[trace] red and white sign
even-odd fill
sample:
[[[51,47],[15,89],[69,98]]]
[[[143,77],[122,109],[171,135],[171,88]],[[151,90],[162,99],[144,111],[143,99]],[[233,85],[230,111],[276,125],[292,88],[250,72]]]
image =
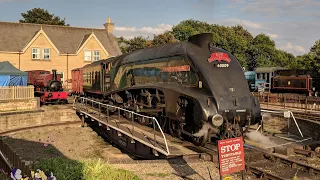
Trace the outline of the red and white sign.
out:
[[[232,173],[241,171],[245,169],[244,152],[243,144],[243,140],[242,136],[237,138],[227,139],[218,141],[219,158],[220,168],[220,174],[221,176]]]
[[[164,72],[171,72],[186,71],[190,71],[190,67],[189,65],[185,65],[183,66],[175,66],[167,67],[163,67],[161,71]]]
[[[212,53],[209,59],[208,60],[209,64],[210,63],[214,61],[218,61],[220,63],[222,61],[227,62],[225,63],[230,63],[231,61],[231,60],[228,55],[229,54],[217,52],[216,53]]]

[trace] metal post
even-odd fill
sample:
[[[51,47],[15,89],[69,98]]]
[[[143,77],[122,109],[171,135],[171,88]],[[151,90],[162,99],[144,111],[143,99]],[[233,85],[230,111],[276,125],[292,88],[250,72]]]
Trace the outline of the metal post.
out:
[[[154,145],[156,143],[156,139],[155,130],[155,119],[153,117],[152,121],[153,119],[153,126],[154,140]]]
[[[267,106],[269,106],[269,92],[267,95]]]
[[[307,111],[307,96],[305,99],[305,111]]]
[[[134,131],[134,115],[132,111],[132,134]]]
[[[107,122],[109,122],[109,107],[107,105]]]
[[[101,113],[101,107],[99,102],[99,118]]]

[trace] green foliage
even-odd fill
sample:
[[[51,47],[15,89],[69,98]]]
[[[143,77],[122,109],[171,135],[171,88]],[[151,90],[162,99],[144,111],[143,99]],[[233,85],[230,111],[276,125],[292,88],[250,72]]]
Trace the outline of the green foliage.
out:
[[[69,24],[66,24],[65,19],[63,20],[60,19],[60,17],[53,15],[55,14],[50,14],[48,11],[41,8],[34,8],[31,10],[29,10],[25,13],[21,13],[23,19],[18,21],[21,23],[28,23],[45,24],[54,25],[69,26]]]
[[[88,180],[104,179],[121,180],[139,180],[139,178],[130,172],[125,170],[117,169],[114,168],[99,159],[98,161],[95,160],[79,162],[78,161],[62,158],[52,158],[50,159],[46,159],[39,162],[34,165],[34,170],[40,169],[46,173],[53,172],[53,175],[59,180],[77,180],[81,179]]]
[[[83,179],[88,180],[106,179],[115,180],[138,180],[139,178],[130,172],[123,170],[115,169],[110,166],[111,165],[106,164],[99,159],[98,161],[88,161],[84,163],[83,176],[84,174]]]
[[[82,171],[84,167],[85,166],[81,163],[77,161],[63,158],[51,158],[49,159],[45,159],[35,164],[35,166],[34,170],[40,169],[46,173],[54,172],[53,173],[57,180],[58,179],[65,180],[77,180],[82,179],[83,176]]]
[[[310,52],[304,55],[296,57],[285,51],[276,48],[275,42],[266,34],[258,34],[257,36],[253,37],[251,33],[239,25],[235,26],[222,26],[215,24],[210,24],[196,20],[191,19],[182,21],[178,25],[173,26],[172,30],[156,36],[154,36],[153,40],[149,40],[140,36],[129,40],[127,40],[122,37],[118,38],[118,42],[123,53],[131,52],[136,50],[158,45],[180,41],[187,41],[190,36],[201,33],[213,33],[213,42],[214,46],[224,49],[231,53],[239,60],[240,64],[250,70],[256,67],[266,67],[277,66],[289,68],[298,68],[317,71],[320,71],[320,40],[316,41],[314,46],[311,47]]]

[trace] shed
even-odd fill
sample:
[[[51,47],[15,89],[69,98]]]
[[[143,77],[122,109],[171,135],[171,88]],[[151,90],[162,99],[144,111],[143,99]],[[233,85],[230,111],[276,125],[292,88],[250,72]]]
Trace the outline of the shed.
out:
[[[3,61],[5,62],[0,62],[0,86],[27,86],[28,77],[28,73],[23,71],[21,71],[13,66],[9,61]]]

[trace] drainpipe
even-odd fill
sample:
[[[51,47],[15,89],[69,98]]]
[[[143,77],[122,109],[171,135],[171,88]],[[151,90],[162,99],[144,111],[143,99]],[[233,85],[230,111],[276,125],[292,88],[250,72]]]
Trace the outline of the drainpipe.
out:
[[[18,55],[19,53],[19,71],[20,69],[20,56],[22,51],[19,51]]]
[[[68,54],[70,53],[67,53],[67,79],[66,77],[67,83],[67,90],[69,88],[68,85],[68,70],[69,72],[68,67]]]

